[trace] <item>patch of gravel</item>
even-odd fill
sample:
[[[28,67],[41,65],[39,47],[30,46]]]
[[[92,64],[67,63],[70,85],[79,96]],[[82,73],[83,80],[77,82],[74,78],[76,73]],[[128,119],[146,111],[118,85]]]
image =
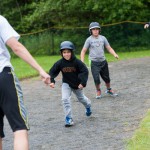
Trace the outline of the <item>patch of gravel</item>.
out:
[[[134,132],[139,126],[140,121],[142,120],[150,106],[150,57],[145,58],[140,58],[123,61],[114,62],[109,64],[110,73],[111,81],[112,88],[120,95],[115,98],[105,95],[105,86],[102,80],[102,90],[103,98],[99,100],[95,99],[95,89],[91,73],[90,74],[87,87],[84,90],[85,95],[91,99],[92,103],[92,109],[93,113],[90,117],[86,117],[85,112],[83,105],[79,103],[74,95],[72,95],[72,103],[73,117],[75,124],[73,127],[67,128],[64,127],[64,115],[62,106],[61,101],[61,75],[58,75],[55,89],[52,89],[46,86],[37,78],[33,78],[21,81],[22,88],[24,93],[24,97],[25,103],[27,107],[29,115],[30,128],[29,134],[30,150],[92,150],[125,150],[125,147],[127,139],[131,138]],[[13,150],[13,134],[10,128],[6,119],[5,120],[5,134],[6,136],[3,141],[3,150]]]

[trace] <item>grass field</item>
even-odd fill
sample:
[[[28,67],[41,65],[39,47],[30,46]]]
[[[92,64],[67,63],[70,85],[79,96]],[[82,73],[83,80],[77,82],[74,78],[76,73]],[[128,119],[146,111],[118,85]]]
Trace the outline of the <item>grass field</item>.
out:
[[[146,116],[141,123],[139,129],[136,131],[135,132],[133,136],[127,143],[127,150],[149,150],[150,148],[150,110],[149,110]],[[19,58],[16,58],[11,61],[15,69],[15,72],[20,79],[23,79],[29,77],[37,76],[38,75],[37,72],[24,62]],[[134,58],[149,57],[150,57],[150,50],[148,51],[132,52],[118,53],[119,57],[119,60],[116,60],[112,55],[108,54],[106,54],[106,59],[107,57],[108,62],[112,62],[117,61],[130,59]],[[60,56],[36,56],[35,58],[40,65],[48,72],[51,67],[53,64],[55,62],[62,57]],[[86,54],[85,62],[87,65],[89,64],[88,57]],[[79,57],[81,56],[77,55],[78,58],[81,58]]]
[[[132,138],[132,139],[129,140],[127,146],[127,150],[149,150],[150,148],[150,110],[149,110],[146,116],[142,121],[140,124],[140,126],[138,130],[136,130]]]
[[[15,69],[15,73],[16,73],[19,79],[27,78],[28,77],[32,77],[37,75],[37,72],[34,70],[27,64],[19,58],[15,58],[11,60],[12,63]],[[50,68],[53,64],[55,62],[62,57],[60,56],[37,56],[35,57],[34,57],[41,66],[47,71],[49,71]],[[119,60],[124,60],[134,58],[146,57],[150,57],[150,50],[148,51],[132,52],[130,52],[118,53],[119,57]],[[108,62],[119,61],[117,60],[110,54],[106,53],[106,57]],[[89,64],[88,60],[88,56],[86,55],[85,59],[85,63],[88,65]],[[81,58],[79,57],[81,56],[77,55],[78,58]]]

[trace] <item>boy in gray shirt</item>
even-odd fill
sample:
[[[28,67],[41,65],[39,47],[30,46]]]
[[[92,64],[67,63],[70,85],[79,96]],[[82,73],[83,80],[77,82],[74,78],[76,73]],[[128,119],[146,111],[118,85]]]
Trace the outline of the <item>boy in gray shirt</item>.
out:
[[[117,94],[113,92],[110,86],[110,80],[109,73],[108,64],[106,60],[104,52],[104,48],[106,48],[108,51],[110,53],[116,58],[118,59],[119,57],[111,47],[109,43],[105,37],[105,36],[100,35],[100,32],[101,28],[98,22],[92,22],[89,26],[89,31],[91,35],[91,36],[86,39],[85,43],[81,52],[81,61],[84,62],[84,59],[86,51],[89,49],[89,58],[91,61],[91,70],[93,77],[96,89],[96,98],[98,99],[102,97],[101,94],[100,83],[100,75],[103,80],[104,80],[107,89],[105,93],[110,95],[113,96],[117,96]]]

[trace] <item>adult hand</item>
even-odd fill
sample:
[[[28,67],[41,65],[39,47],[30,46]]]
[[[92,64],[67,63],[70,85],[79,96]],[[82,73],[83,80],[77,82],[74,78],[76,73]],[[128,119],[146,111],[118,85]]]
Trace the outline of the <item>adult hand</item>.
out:
[[[49,83],[50,85],[50,78],[49,73],[48,75],[45,71],[41,71],[40,74],[41,78],[44,83],[48,85]]]
[[[145,24],[144,27],[144,29],[147,29],[149,26],[149,24]]]
[[[116,54],[114,54],[114,57],[117,59],[119,59],[119,56]]]

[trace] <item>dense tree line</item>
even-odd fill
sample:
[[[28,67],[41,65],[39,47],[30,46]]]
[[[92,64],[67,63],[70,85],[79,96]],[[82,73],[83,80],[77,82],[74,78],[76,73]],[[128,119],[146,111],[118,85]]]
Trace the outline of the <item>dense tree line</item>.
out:
[[[89,36],[88,27],[90,22],[94,21],[98,21],[102,25],[102,29],[101,34],[107,37],[113,48],[117,51],[132,51],[150,49],[149,30],[143,30],[143,24],[135,23],[125,23],[119,24],[112,26],[103,26],[103,25],[115,23],[123,21],[127,21],[146,22],[150,21],[150,0],[0,0],[0,14],[6,17],[15,29],[20,33],[26,33],[33,32],[49,28],[49,30],[45,30],[32,35],[24,36],[20,39],[22,43],[24,43],[33,55],[53,55],[59,53],[58,48],[61,41],[65,39],[70,40],[75,43],[77,48],[76,53],[80,53],[80,51],[86,38]],[[79,28],[81,27],[87,27],[87,28]]]
[[[92,21],[99,21],[102,25],[105,24],[113,23],[121,21],[130,20],[135,21],[146,22],[150,20],[150,0],[81,0],[56,0],[58,1],[52,0],[0,0],[0,14],[8,18],[11,23],[19,33],[26,33],[31,31],[35,31],[46,28],[51,27],[79,27],[87,26]]]

